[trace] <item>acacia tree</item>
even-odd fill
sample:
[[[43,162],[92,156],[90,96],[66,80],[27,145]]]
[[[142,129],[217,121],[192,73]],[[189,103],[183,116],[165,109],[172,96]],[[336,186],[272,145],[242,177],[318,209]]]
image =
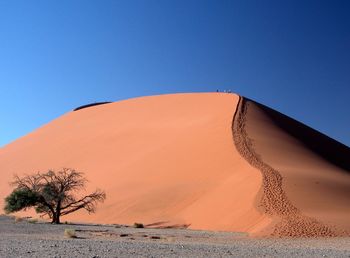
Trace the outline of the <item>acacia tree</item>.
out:
[[[15,180],[10,184],[16,187],[15,188],[10,195],[5,198],[5,213],[11,213],[26,209],[31,207],[35,207],[36,212],[43,216],[47,215],[52,219],[52,223],[56,224],[60,224],[60,217],[84,208],[89,213],[95,213],[97,202],[102,202],[105,200],[106,196],[105,192],[98,189],[92,193],[78,198],[76,195],[77,192],[85,189],[85,183],[88,181],[83,177],[83,173],[69,168],[64,168],[56,172],[51,170],[45,173],[41,173],[39,172],[33,175],[27,175],[23,177],[15,176]]]

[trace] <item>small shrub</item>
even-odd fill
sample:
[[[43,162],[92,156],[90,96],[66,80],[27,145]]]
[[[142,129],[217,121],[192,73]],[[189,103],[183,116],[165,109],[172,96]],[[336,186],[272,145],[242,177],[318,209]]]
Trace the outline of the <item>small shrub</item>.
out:
[[[29,223],[34,224],[38,222],[38,219],[32,218],[31,218],[26,221]]]
[[[77,238],[77,237],[76,233],[74,229],[65,229],[64,233],[64,237],[65,236],[69,238]]]
[[[136,228],[144,228],[144,225],[141,223],[136,223],[135,221],[134,226]]]
[[[21,217],[15,217],[15,223],[22,222],[24,219]]]

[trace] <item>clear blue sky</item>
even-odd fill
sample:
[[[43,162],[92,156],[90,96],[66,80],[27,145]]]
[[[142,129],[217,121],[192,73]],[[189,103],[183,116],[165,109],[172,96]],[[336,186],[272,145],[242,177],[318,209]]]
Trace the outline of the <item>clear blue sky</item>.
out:
[[[201,92],[228,89],[272,107],[350,146],[350,1],[293,0],[257,1],[158,0],[92,1],[85,0],[47,1],[32,1],[2,0],[0,7],[0,147],[54,119],[77,106],[98,101],[112,101],[139,96],[180,92]]]

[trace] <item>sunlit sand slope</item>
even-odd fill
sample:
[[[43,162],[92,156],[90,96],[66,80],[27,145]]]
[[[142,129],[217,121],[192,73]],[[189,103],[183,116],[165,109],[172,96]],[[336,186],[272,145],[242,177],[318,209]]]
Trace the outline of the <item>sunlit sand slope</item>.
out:
[[[242,137],[235,141],[237,148],[250,164],[261,171],[263,178],[260,206],[263,212],[270,215],[274,220],[270,227],[270,234],[278,236],[336,236],[349,235],[350,229],[350,149],[322,134],[300,123],[258,103],[242,98],[239,104],[234,125],[234,135]]]
[[[64,167],[70,167],[84,172],[89,182],[88,189],[100,188],[106,191],[107,197],[106,201],[98,207],[97,212],[91,216],[81,211],[61,219],[66,220],[86,221],[104,223],[129,223],[140,222],[145,224],[154,223],[159,226],[179,226],[186,225],[196,229],[223,230],[257,232],[269,224],[270,218],[257,210],[256,198],[262,183],[261,171],[251,166],[237,151],[233,141],[231,127],[234,114],[239,98],[236,94],[212,94],[178,94],[139,98],[107,104],[89,107],[68,113],[31,133],[0,149],[0,169],[2,177],[0,184],[0,206],[3,206],[3,199],[11,190],[8,184],[14,173],[20,174]]]

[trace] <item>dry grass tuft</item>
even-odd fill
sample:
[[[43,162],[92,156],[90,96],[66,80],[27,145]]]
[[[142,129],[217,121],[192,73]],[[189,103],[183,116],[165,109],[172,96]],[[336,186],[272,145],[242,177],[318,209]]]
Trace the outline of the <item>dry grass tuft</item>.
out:
[[[73,229],[65,229],[64,234],[65,237],[72,238],[77,238],[76,231]]]
[[[38,222],[38,219],[32,218],[30,218],[26,221],[29,223],[34,224]]]

